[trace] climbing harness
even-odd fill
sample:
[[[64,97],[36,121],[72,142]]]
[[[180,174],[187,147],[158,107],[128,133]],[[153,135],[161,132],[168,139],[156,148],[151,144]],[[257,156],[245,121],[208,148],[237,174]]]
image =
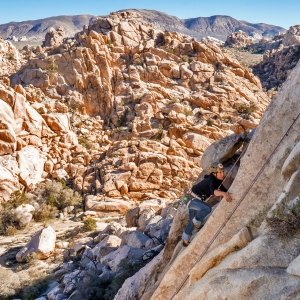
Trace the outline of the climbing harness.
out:
[[[285,138],[289,133],[292,128],[300,116],[300,112],[296,118],[295,118],[290,126],[277,145],[263,165],[244,193],[233,209],[225,220],[221,225],[217,232],[216,233],[206,247],[192,267],[191,269],[202,259],[207,252],[222,230],[226,225],[233,215],[244,199],[257,180],[260,176],[271,159]],[[183,280],[171,298],[171,300],[176,296],[186,282],[189,277],[189,273],[188,273]],[[232,168],[230,171],[234,168],[232,166]],[[241,154],[240,158],[243,155]],[[223,182],[226,179],[224,178]]]

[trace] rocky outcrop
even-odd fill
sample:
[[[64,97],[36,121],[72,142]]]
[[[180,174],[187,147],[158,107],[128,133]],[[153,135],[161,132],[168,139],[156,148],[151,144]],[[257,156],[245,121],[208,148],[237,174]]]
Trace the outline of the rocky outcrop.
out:
[[[291,26],[287,32],[283,35],[282,42],[283,46],[287,46],[298,45],[300,44],[300,25],[294,25],[296,26]]]
[[[281,35],[275,36],[272,41],[263,44],[263,45],[258,46],[265,50],[263,57],[263,60],[260,64],[253,66],[253,72],[261,78],[262,86],[268,90],[272,89],[273,90],[277,91],[278,89],[286,80],[289,75],[298,62],[300,57],[299,32],[299,25],[291,26],[285,34]]]
[[[11,74],[16,72],[21,66],[25,62],[22,56],[18,50],[14,47],[12,43],[8,41],[4,41],[2,37],[0,35],[0,79],[1,79],[6,76],[6,77],[11,75]]]
[[[64,118],[68,120],[67,116],[57,118],[56,110],[54,108],[52,115],[45,113],[45,110],[40,110],[41,114],[31,106],[26,97],[26,90],[19,86],[17,86],[13,89],[4,84],[0,84],[0,105],[1,109],[0,146],[1,177],[0,184],[0,200],[9,200],[9,195],[12,191],[26,188],[29,190],[35,188],[36,184],[40,182],[50,174],[54,177],[55,173],[62,169],[61,159],[59,159],[60,164],[56,167],[54,166],[59,162],[56,156],[62,157],[63,153],[71,155],[68,149],[77,145],[77,138],[70,130],[68,122],[63,123]],[[63,146],[61,150],[57,148],[58,143],[62,144],[64,142]]]
[[[61,26],[57,29],[50,27],[45,36],[45,39],[43,43],[43,47],[49,47],[56,46],[60,45],[63,41],[64,37],[65,39],[66,37],[65,29]]]
[[[244,47],[246,47],[254,43],[254,42],[253,38],[249,36],[244,32],[242,30],[238,30],[240,31],[235,32],[228,36],[225,42],[224,46]]]
[[[80,145],[72,149],[74,158],[70,159],[70,148],[62,147],[62,143],[50,148],[51,159],[45,162],[45,172],[56,178],[73,178],[73,187],[85,194],[94,194],[95,198],[88,201],[87,209],[91,209],[102,215],[104,211],[122,214],[132,207],[135,201],[159,198],[174,199],[187,188],[200,171],[199,166],[200,158],[205,150],[212,142],[234,133],[239,133],[257,126],[260,118],[269,101],[267,96],[261,89],[258,79],[247,69],[208,41],[197,42],[190,38],[176,33],[157,31],[154,26],[144,21],[140,15],[134,12],[121,12],[93,20],[90,25],[72,39],[65,40],[59,45],[34,50],[26,66],[11,78],[12,86],[22,91],[32,106],[41,114],[48,127],[55,132],[64,132],[73,144],[69,125],[79,138]],[[70,123],[64,115],[68,110],[71,116]],[[251,108],[251,112],[245,113],[241,107]],[[61,152],[58,158],[54,152]]]

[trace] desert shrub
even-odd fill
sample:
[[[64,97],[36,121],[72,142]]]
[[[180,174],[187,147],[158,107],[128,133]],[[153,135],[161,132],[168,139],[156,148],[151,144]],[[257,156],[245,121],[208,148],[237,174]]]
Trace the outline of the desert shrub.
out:
[[[87,138],[89,137],[83,136],[78,138],[78,143],[85,147],[88,150],[90,150],[94,148],[94,144]]]
[[[113,300],[115,296],[118,291],[122,286],[126,279],[132,276],[143,267],[146,265],[146,262],[141,259],[139,260],[127,259],[123,259],[119,264],[117,268],[116,276],[115,277],[111,283],[106,289],[105,296],[105,300]]]
[[[145,61],[143,57],[141,57],[134,60],[134,65],[143,65]]]
[[[107,39],[106,43],[108,48],[112,48],[114,46],[112,41],[109,39]]]
[[[15,208],[23,204],[25,204],[29,203],[29,200],[27,196],[23,193],[19,191],[16,191],[11,194],[10,199],[6,202],[2,203],[0,213],[0,231],[2,234],[10,236],[10,235],[14,235],[20,227],[20,224],[19,219],[16,218],[15,212]]]
[[[85,276],[78,284],[77,290],[81,299],[92,300],[113,300],[116,294],[123,284],[126,279],[132,276],[143,267],[145,266],[146,262],[142,260],[124,259],[120,262],[117,268],[116,275],[113,279],[108,279],[100,278],[96,275],[89,275]]]
[[[110,285],[111,281],[110,279],[106,280],[98,277],[98,276],[90,274],[86,276],[78,283],[77,290],[81,299],[92,300],[106,300],[105,295],[104,297],[106,288]]]
[[[180,99],[176,98],[172,98],[169,103],[172,104],[176,103],[180,103]]]
[[[33,216],[34,220],[38,222],[42,222],[47,220],[55,218],[58,213],[58,209],[55,207],[45,203],[41,203],[37,209],[33,212]]]
[[[85,232],[88,231],[95,231],[97,227],[96,222],[96,220],[92,218],[86,218],[83,223],[84,223],[83,228]]]
[[[13,52],[9,52],[6,54],[6,58],[9,60],[15,60],[15,56]]]
[[[174,54],[174,49],[172,48],[166,48],[165,51],[169,53]]]
[[[46,291],[47,288],[50,280],[43,276],[42,278],[37,278],[33,280],[32,281],[30,285],[24,286],[18,296],[21,297],[22,300],[33,300],[39,297],[42,293]]]
[[[139,104],[141,101],[144,95],[136,94],[134,94],[133,97],[133,101],[135,104]]]
[[[182,55],[180,56],[181,58],[184,62],[188,62],[189,64],[190,60],[190,57],[187,55]]]
[[[257,107],[255,103],[250,103],[249,105],[247,104],[241,104],[237,107],[237,111],[241,114],[250,114],[256,111]]]
[[[70,111],[74,113],[74,112],[78,111],[81,106],[81,104],[78,100],[72,99],[68,102],[65,102],[66,106],[70,109]]]
[[[158,127],[156,134],[154,136],[153,135],[151,139],[156,141],[160,142],[162,137],[163,131],[163,125],[161,124],[159,124]]]
[[[9,225],[5,227],[4,235],[8,236],[12,236],[16,234],[18,231],[18,230],[15,225]]]
[[[26,194],[18,190],[14,192],[10,195],[10,197],[9,201],[4,205],[9,206],[15,208],[23,204],[25,204],[29,203],[29,199],[26,195]]]
[[[207,126],[213,126],[214,125],[214,121],[212,119],[208,119],[210,120],[207,120]]]
[[[127,119],[127,114],[125,113],[121,115],[118,119],[118,126],[121,127],[126,125]]]
[[[58,66],[55,62],[55,58],[54,57],[50,57],[48,61],[48,67],[47,65],[46,69],[48,73],[53,73],[51,74],[57,73]]]
[[[193,109],[184,108],[183,112],[182,112],[186,117],[190,116],[194,116],[194,114],[192,110]]]
[[[272,232],[284,239],[290,238],[300,232],[300,194],[295,203],[289,205],[287,197],[284,197],[281,202],[277,204],[276,208],[271,212],[271,216],[266,218],[266,220]]]
[[[271,207],[271,205],[265,205],[262,210],[261,209],[251,222],[248,223],[248,226],[254,228],[259,228],[262,223],[265,219]]]
[[[37,197],[37,200],[40,205],[44,203],[48,205],[53,206],[61,210],[62,209],[68,206],[78,206],[82,204],[82,198],[80,194],[74,191],[66,186],[65,182],[54,181],[50,181],[45,183],[39,183],[34,193]]]

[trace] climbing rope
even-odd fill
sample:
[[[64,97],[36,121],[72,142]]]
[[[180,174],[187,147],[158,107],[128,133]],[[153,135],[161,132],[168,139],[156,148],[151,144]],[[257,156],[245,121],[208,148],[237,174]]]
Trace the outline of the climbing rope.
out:
[[[248,193],[262,173],[269,162],[285,138],[289,133],[292,128],[300,116],[300,112],[296,118],[295,118],[290,126],[287,130],[286,132],[268,158],[248,187],[242,196],[228,216],[222,224],[216,233],[206,247],[197,260],[193,265],[191,269],[202,259],[218,236],[222,230],[226,225],[233,215],[244,199]],[[176,290],[171,299],[172,300],[178,293],[186,282],[190,275],[189,276],[189,272],[185,277],[180,285]]]

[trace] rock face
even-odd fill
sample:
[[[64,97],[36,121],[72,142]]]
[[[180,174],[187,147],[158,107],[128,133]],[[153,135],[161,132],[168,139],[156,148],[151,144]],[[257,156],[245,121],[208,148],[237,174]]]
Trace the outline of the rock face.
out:
[[[287,178],[281,175],[282,165],[288,165],[290,160],[289,154],[293,152],[291,156],[296,157],[300,126],[299,115],[300,108],[298,99],[300,94],[299,84],[300,78],[300,68],[298,64],[280,91],[273,99],[265,113],[242,160],[238,174],[229,190],[234,198],[232,203],[221,202],[203,228],[187,248],[174,258],[156,284],[157,288],[154,294],[150,287],[145,295],[153,294],[151,299],[162,299],[171,298],[188,273],[190,274],[189,279],[183,289],[177,294],[176,299],[206,299],[208,294],[210,299],[218,299],[222,297],[247,299],[250,295],[245,294],[245,286],[251,289],[251,297],[255,298],[268,297],[286,298],[297,294],[300,278],[290,275],[284,270],[298,254],[294,247],[295,239],[289,240],[291,252],[287,256],[280,254],[283,250],[274,235],[269,233],[268,227],[264,226],[260,229],[258,238],[251,242],[241,251],[228,255],[225,259],[219,254],[225,243],[231,243],[232,250],[238,241],[232,242],[235,235],[267,204],[273,204],[276,199],[278,204],[288,194],[287,201],[296,201],[299,190],[299,175],[300,161],[295,162],[297,171],[292,174],[287,184]],[[197,260],[217,231],[241,199],[243,199],[237,209],[217,236],[207,252],[198,263]],[[268,290],[262,289],[256,283],[263,274],[265,282],[268,286]],[[244,194],[247,188],[258,175],[251,189]],[[277,251],[272,246],[268,247],[262,245],[276,243]],[[231,287],[229,282],[236,282],[240,283]],[[262,167],[264,172],[259,173]],[[247,257],[246,261],[241,257]],[[243,286],[243,291],[239,288]]]
[[[238,30],[240,31],[235,32],[228,36],[225,42],[224,46],[230,46],[241,47],[245,47],[250,45],[253,44],[254,40],[244,32],[242,30]]]

